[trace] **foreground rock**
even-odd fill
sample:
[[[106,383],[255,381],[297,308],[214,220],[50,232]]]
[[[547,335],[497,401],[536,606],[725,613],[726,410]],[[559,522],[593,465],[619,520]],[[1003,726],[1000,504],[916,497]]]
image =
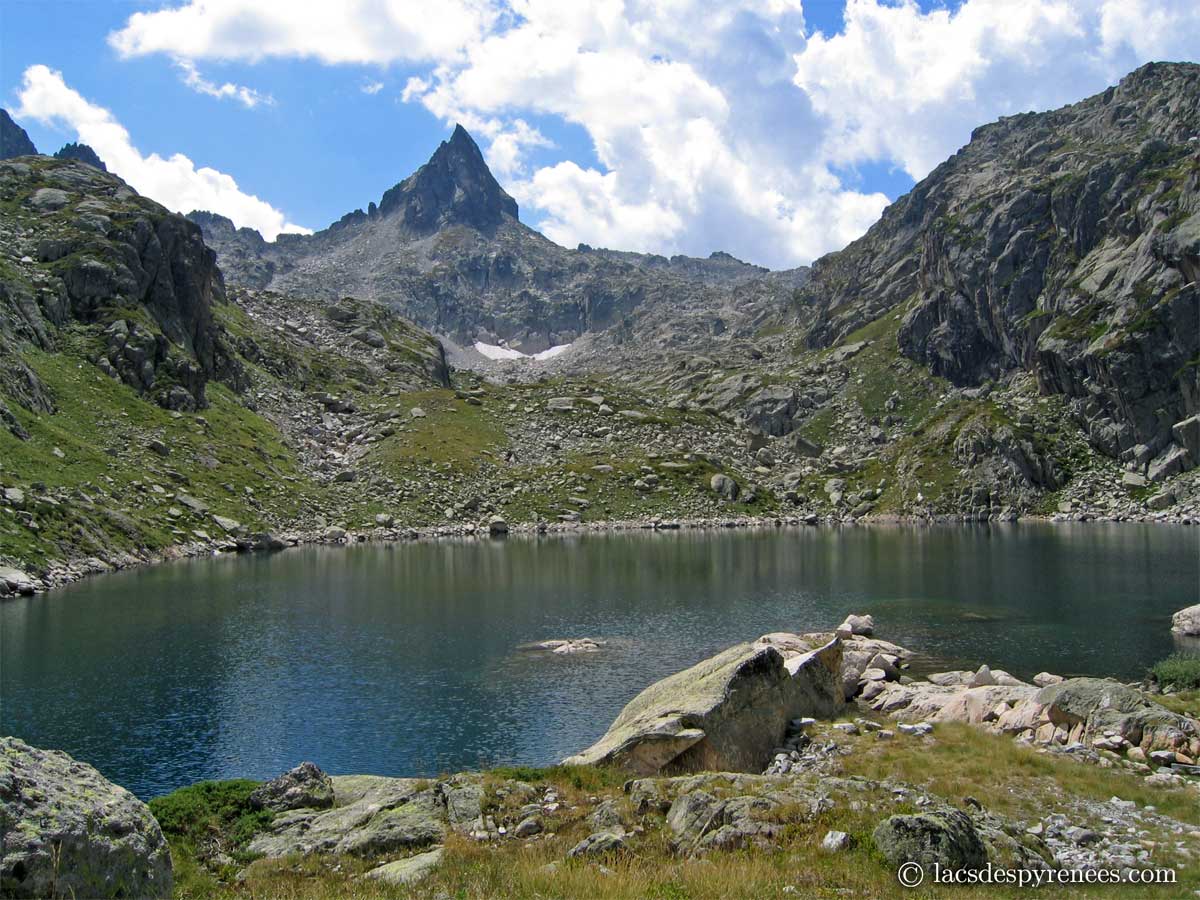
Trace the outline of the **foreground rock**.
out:
[[[790,720],[805,716],[831,717],[841,706],[841,642],[836,637],[819,648],[787,654],[771,643],[741,644],[648,687],[625,707],[599,742],[564,761],[569,764],[617,765],[640,775],[708,770],[762,771],[785,734]]]
[[[388,863],[367,872],[364,877],[397,886],[416,883],[431,874],[440,863],[444,854],[443,848],[438,848]]]
[[[173,887],[171,855],[159,826],[144,803],[123,788],[109,782],[92,767],[61,752],[36,749],[13,737],[0,738],[0,895],[12,897],[169,897]]]
[[[1200,637],[1200,603],[1180,610],[1172,616],[1172,632],[1191,637]]]
[[[334,789],[332,779],[311,762],[304,762],[295,768],[258,788],[249,797],[249,803],[257,809],[264,809],[280,812],[302,808],[328,808],[334,804]]]
[[[960,810],[949,809],[935,813],[925,813],[917,815],[893,815],[879,824],[872,835],[876,847],[893,867],[908,862],[915,862],[925,867],[931,867],[936,864],[948,869],[980,869],[988,863],[988,853],[969,816]]]
[[[298,808],[277,815],[267,830],[249,843],[250,852],[274,858],[294,853],[345,853],[367,858],[440,845],[450,829],[466,832],[480,827],[480,807],[483,791],[479,777],[463,776],[434,784],[426,780],[365,776],[332,776],[332,805],[327,808]]]

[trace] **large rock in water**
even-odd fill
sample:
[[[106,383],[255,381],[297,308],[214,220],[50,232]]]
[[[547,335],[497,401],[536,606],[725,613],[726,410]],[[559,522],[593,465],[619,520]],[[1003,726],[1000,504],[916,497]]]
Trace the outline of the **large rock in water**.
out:
[[[1186,636],[1200,636],[1200,603],[1180,610],[1172,616],[1172,632]]]
[[[650,686],[630,701],[597,744],[563,762],[570,764],[616,765],[641,775],[709,770],[761,771],[783,738],[789,721],[802,716],[831,717],[844,703],[841,686],[841,641],[835,638],[819,648],[786,660],[782,652],[770,644],[741,644]]]
[[[0,743],[0,893],[4,897],[170,897],[174,877],[169,849],[159,826],[146,805],[124,789],[108,781],[96,769],[61,752],[34,748],[16,738],[2,737]]]

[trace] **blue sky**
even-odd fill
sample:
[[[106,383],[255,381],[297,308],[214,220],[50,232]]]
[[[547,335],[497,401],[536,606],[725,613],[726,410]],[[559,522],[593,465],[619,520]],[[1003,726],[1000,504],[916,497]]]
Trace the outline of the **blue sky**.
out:
[[[144,3],[5,0],[0,6],[0,98],[44,153],[81,138],[136,188],[173,208],[203,204],[272,236],[281,228],[320,228],[368,202],[421,165],[459,119],[472,131],[500,180],[522,205],[522,219],[562,243],[705,255],[718,248],[775,267],[804,263],[860,234],[889,202],[967,140],[972,127],[1002,114],[1056,106],[1095,93],[1147,59],[1200,59],[1200,12],[1193,0],[921,0],[739,0],[718,5],[692,0],[565,4],[559,0],[408,0],[311,4],[278,0]]]

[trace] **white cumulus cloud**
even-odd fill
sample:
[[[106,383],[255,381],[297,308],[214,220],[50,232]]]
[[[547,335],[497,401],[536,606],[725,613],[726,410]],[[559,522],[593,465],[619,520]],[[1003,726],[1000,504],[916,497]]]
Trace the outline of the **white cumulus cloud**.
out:
[[[966,0],[955,7],[924,11],[912,0],[848,0],[840,33],[819,35],[806,26],[802,0],[605,0],[593,3],[534,0],[353,0],[339,4],[278,0],[192,0],[181,5],[133,15],[109,41],[125,57],[162,53],[174,59],[255,61],[268,57],[310,58],[327,65],[407,65],[404,101],[421,104],[448,125],[460,121],[480,139],[489,162],[530,219],[559,242],[701,255],[720,248],[752,261],[780,267],[803,263],[860,235],[889,201],[882,193],[857,190],[837,173],[867,164],[898,167],[918,179],[965,142],[974,127],[1006,113],[1054,107],[1081,99],[1151,59],[1196,59],[1200,52],[1200,7],[1195,0]],[[550,148],[555,120],[585,133],[595,157],[534,165]]]
[[[883,159],[898,163],[913,177],[919,179],[968,140],[972,128],[1003,115],[1058,107],[1100,91],[1146,61],[1196,59],[1200,54],[1200,5],[1194,0],[967,0],[958,9],[923,12],[912,0],[889,4],[875,0],[848,0],[843,31],[832,36],[814,35],[796,56],[796,81],[827,124],[822,154],[839,164]]]
[[[154,153],[144,157],[133,144],[129,133],[108,110],[90,102],[66,84],[61,73],[42,65],[33,65],[25,70],[18,94],[20,106],[13,114],[18,118],[32,118],[44,124],[65,126],[74,131],[78,140],[90,145],[110,169],[141,193],[182,214],[202,208],[227,216],[237,225],[257,229],[270,241],[282,232],[311,233],[308,229],[287,221],[283,213],[257,197],[243,192],[230,175],[208,167],[197,167],[188,157],[177,153],[166,159]]]
[[[260,105],[273,105],[274,99],[252,88],[227,82],[219,85],[204,78],[194,63],[185,59],[176,60],[176,65],[182,74],[184,84],[198,93],[219,99],[234,99],[250,110]]]
[[[338,0],[191,0],[183,5],[133,14],[122,28],[109,35],[109,43],[124,58],[162,53],[178,58],[257,61],[269,57],[312,58],[327,64],[362,63],[388,63],[400,61],[441,61],[456,56],[467,43],[473,42],[493,26],[503,13],[486,0]]]
[[[516,23],[468,47],[462,60],[445,62],[427,77],[411,80],[404,97],[420,102],[446,122],[476,118],[509,121],[517,112],[559,117],[586,130],[600,165],[585,167],[568,160],[527,173],[519,153],[511,166],[509,189],[528,211],[532,207],[547,235],[559,242],[703,255],[720,248],[750,260],[783,267],[806,261],[861,234],[888,202],[883,194],[858,192],[843,185],[815,155],[819,147],[813,112],[794,83],[793,54],[804,47],[803,18],[799,3],[780,0],[717,5],[698,0],[612,4],[563,4],[548,0],[516,0]],[[499,154],[494,140],[487,151],[490,162]]]

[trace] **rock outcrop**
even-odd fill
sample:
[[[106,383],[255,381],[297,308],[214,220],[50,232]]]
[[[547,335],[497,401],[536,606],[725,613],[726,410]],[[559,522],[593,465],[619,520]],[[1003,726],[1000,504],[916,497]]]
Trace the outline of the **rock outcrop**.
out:
[[[93,768],[61,752],[34,748],[16,738],[2,737],[0,743],[0,894],[4,897],[170,897],[173,883],[171,855],[161,830],[146,805],[124,789],[108,781]]]
[[[761,771],[782,739],[791,720],[803,716],[829,717],[842,705],[841,676],[841,642],[836,637],[823,646],[785,658],[785,653],[769,643],[741,644],[651,686],[630,701],[597,744],[564,761],[569,764],[616,765],[640,775],[708,770]]]
[[[915,815],[894,815],[881,822],[871,836],[876,848],[892,866],[898,867],[904,863],[916,863],[930,870],[936,865],[952,870],[984,868],[988,861],[987,849],[975,828],[970,816],[960,810],[950,808],[934,812],[926,812]]]
[[[1200,603],[1177,611],[1172,618],[1172,631],[1177,634],[1192,637],[1200,637]]]
[[[1063,394],[1093,446],[1154,480],[1195,465],[1197,460],[1174,428],[1200,411],[1200,388],[1195,361],[1200,355],[1200,159],[1194,137],[1200,129],[1200,65],[1148,63],[1096,97],[1051,112],[1019,114],[976,129],[969,143],[891,206],[862,239],[817,261],[797,297],[798,320],[811,347],[835,346],[856,329],[907,303],[897,340],[901,353],[962,387],[1005,378],[1017,369],[1032,372],[1043,392]]]
[[[292,808],[277,815],[266,831],[258,835],[248,846],[251,852],[277,858],[292,853],[345,853],[368,858],[440,845],[449,828],[467,832],[484,827],[480,819],[483,790],[479,777],[463,776],[437,783],[425,780],[360,775],[332,777],[333,798],[331,807],[322,795],[316,798],[324,805]]]
[[[54,154],[55,158],[76,160],[105,172],[109,170],[93,149],[88,144],[71,142],[66,144]]]
[[[255,808],[280,812],[302,808],[321,809],[331,807],[334,803],[334,787],[332,779],[312,762],[305,762],[256,789],[249,797],[250,804]]]
[[[35,155],[38,151],[24,130],[12,120],[7,110],[0,109],[0,159],[7,159],[20,156]]]
[[[55,349],[56,331],[71,321],[103,328],[102,346],[93,351],[94,362],[106,373],[170,409],[193,410],[206,406],[205,385],[217,378],[236,388],[245,387],[245,375],[214,319],[213,306],[225,301],[223,281],[213,252],[204,245],[199,227],[136,193],[118,178],[77,161],[43,159],[35,166],[14,162],[0,163],[0,196],[37,224],[36,261],[50,265],[53,281],[7,277],[0,286],[0,337],[16,342],[27,341],[42,349]]]

